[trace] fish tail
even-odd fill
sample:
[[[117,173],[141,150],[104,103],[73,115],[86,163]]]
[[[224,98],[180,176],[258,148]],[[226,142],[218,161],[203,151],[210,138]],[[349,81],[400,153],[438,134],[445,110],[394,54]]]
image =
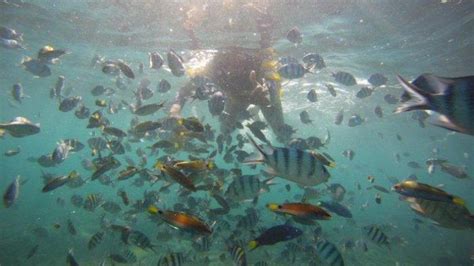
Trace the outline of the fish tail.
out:
[[[258,247],[258,242],[255,240],[253,240],[249,242],[248,245],[249,249],[252,250]]]
[[[415,110],[431,110],[432,108],[431,104],[430,104],[432,96],[429,93],[422,90],[417,87],[401,77],[401,76],[397,75],[398,80],[406,92],[411,96],[415,98],[408,101],[396,108],[395,113],[399,113],[404,112]]]
[[[262,148],[258,146],[258,145],[252,137],[247,133],[247,136],[251,142],[253,146],[257,149],[260,154],[257,158],[245,160],[244,163],[247,164],[263,163],[264,161],[265,153]]]
[[[454,196],[452,200],[453,203],[460,206],[464,206],[465,205],[465,201],[461,198],[456,196]]]

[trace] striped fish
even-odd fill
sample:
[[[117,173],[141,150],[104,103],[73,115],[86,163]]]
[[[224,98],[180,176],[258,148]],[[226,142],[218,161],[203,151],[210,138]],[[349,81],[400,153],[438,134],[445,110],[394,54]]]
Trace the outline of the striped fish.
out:
[[[363,227],[363,228],[368,238],[372,241],[378,245],[387,245],[387,246],[390,250],[390,244],[387,235],[381,230],[379,226],[375,225],[370,225]]]
[[[369,88],[365,86],[363,87],[357,92],[356,97],[362,99],[363,99],[370,96],[372,93],[374,91]]]
[[[95,248],[98,244],[100,244],[103,239],[104,233],[99,231],[100,232],[95,233],[90,239],[88,243],[88,249],[91,250]]]
[[[298,63],[289,63],[284,65],[279,68],[278,72],[280,76],[286,79],[294,79],[301,78],[305,75],[303,74],[309,73],[309,69],[304,68],[304,66]]]
[[[316,251],[320,259],[323,261],[328,265],[333,266],[342,266],[344,265],[344,261],[342,256],[340,252],[334,244],[324,239],[321,239],[317,241],[316,246]]]
[[[246,214],[239,219],[237,223],[237,227],[242,228],[250,228],[248,229],[254,228],[254,226],[258,223],[259,219],[259,217],[257,211],[254,209],[249,209]]]
[[[185,257],[183,253],[170,253],[160,258],[157,265],[160,266],[179,266],[184,265],[184,264],[186,261]]]
[[[419,214],[436,222],[440,226],[448,228],[457,229],[474,229],[474,217],[465,206],[449,202],[434,201],[423,199],[409,197],[405,199],[411,203],[412,210]]]
[[[268,180],[261,181],[254,175],[244,175],[236,178],[233,181],[228,187],[225,193],[225,196],[235,201],[248,201],[257,198],[260,193],[264,192],[269,191],[270,180],[274,178],[266,179]]]
[[[395,112],[397,113],[415,110],[432,110],[442,115],[434,124],[441,127],[454,131],[460,132],[465,134],[474,135],[474,76],[461,77],[457,78],[443,78],[428,74],[424,74],[417,78],[412,84],[401,77],[397,76],[398,80],[402,85],[405,91],[410,96],[405,96],[410,99],[397,108]]]
[[[246,266],[247,264],[247,262],[245,252],[240,246],[232,246],[234,247],[230,248],[230,253],[235,266]]]
[[[145,250],[146,249],[150,249],[154,251],[153,247],[154,247],[149,238],[143,233],[137,230],[134,230],[130,232],[128,236],[128,241],[133,244]]]
[[[76,229],[73,223],[69,218],[67,221],[67,226],[68,232],[72,235],[76,235],[77,233]]]
[[[103,201],[102,198],[103,197],[99,194],[89,194],[86,198],[84,202],[84,209],[88,210],[89,211],[94,211],[97,207],[101,205]]]
[[[380,86],[385,85],[388,80],[384,75],[379,73],[374,73],[376,74],[373,74],[369,77],[368,82],[374,86],[375,87],[376,87]]]
[[[253,163],[265,163],[268,167],[268,172],[276,176],[278,176],[294,182],[304,186],[314,186],[325,182],[329,179],[330,175],[325,167],[323,162],[312,152],[299,149],[296,148],[268,147],[268,152],[265,151],[247,134],[252,143],[262,156],[262,158],[248,162]]]
[[[338,71],[340,72],[334,73],[332,75],[335,79],[335,81],[346,86],[352,86],[357,84],[357,83],[353,75],[347,72],[342,71]]]

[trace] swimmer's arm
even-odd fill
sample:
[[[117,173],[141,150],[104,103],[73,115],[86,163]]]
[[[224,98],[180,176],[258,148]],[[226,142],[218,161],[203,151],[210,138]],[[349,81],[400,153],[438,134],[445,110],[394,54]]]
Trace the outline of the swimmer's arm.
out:
[[[181,110],[186,102],[187,98],[191,97],[193,92],[194,88],[191,82],[188,82],[185,86],[181,87],[175,99],[175,100],[171,106],[169,111],[169,115],[172,117],[180,117],[181,111]]]

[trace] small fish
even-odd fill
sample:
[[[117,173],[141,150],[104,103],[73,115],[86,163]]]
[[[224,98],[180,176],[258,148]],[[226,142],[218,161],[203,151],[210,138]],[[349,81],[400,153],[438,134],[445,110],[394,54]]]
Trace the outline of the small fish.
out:
[[[29,57],[26,57],[22,59],[21,64],[23,68],[35,76],[40,77],[47,77],[51,75],[51,69],[44,63],[37,59],[33,59]]]
[[[333,85],[329,84],[326,84],[326,88],[327,88],[329,93],[334,97],[338,96],[337,95],[336,91]]]
[[[381,204],[382,200],[381,196],[378,192],[375,196],[375,201],[377,204]]]
[[[119,213],[122,209],[121,209],[120,205],[112,201],[105,201],[101,206],[105,211],[110,213],[115,214]]]
[[[191,160],[189,161],[180,161],[175,163],[174,166],[175,168],[180,169],[190,170],[197,171],[208,170],[212,170],[215,166],[214,161],[210,160]]]
[[[17,40],[15,41],[22,42],[23,40],[23,34],[18,32],[14,29],[3,26],[0,26],[0,38],[8,39],[13,40]]]
[[[47,64],[55,64],[59,62],[59,58],[67,53],[65,50],[61,49],[56,49],[53,47],[48,45],[43,47],[38,51],[37,58],[41,62]]]
[[[52,179],[42,188],[42,192],[44,193],[49,192],[62,186],[66,184],[73,179],[79,177],[79,173],[78,175],[77,171],[73,171],[68,174],[69,175],[59,176]]]
[[[302,59],[303,62],[310,66],[314,66],[317,69],[321,69],[326,67],[325,61],[321,55],[314,53],[307,53],[309,54],[305,54]]]
[[[145,105],[143,105],[135,109],[133,113],[136,115],[140,116],[144,116],[152,114],[156,112],[162,108],[163,106],[164,108],[164,102],[160,103],[157,103]]]
[[[204,127],[200,120],[199,119],[195,117],[190,117],[188,118],[183,118],[179,120],[178,121],[179,124],[183,126],[188,130],[195,132],[204,132]]]
[[[355,152],[353,150],[349,149],[348,149],[344,151],[343,154],[345,157],[350,159],[351,161],[354,158],[355,154]]]
[[[265,206],[270,210],[278,213],[289,214],[299,218],[310,219],[325,220],[329,220],[331,217],[331,215],[323,209],[317,206],[306,203],[286,203],[280,204],[270,203]]]
[[[129,199],[127,193],[123,190],[119,190],[117,193],[117,195],[121,198],[124,205],[128,206],[129,204]]]
[[[162,79],[159,83],[157,88],[158,92],[162,93],[166,93],[167,92],[171,89],[171,85],[166,79]]]
[[[385,102],[387,102],[389,104],[394,104],[398,103],[399,99],[395,96],[391,94],[386,94],[384,97]]]
[[[340,125],[342,123],[344,116],[344,112],[342,108],[337,114],[335,119],[335,123],[336,125]]]
[[[19,197],[20,181],[20,176],[17,176],[13,182],[9,184],[3,195],[3,201],[5,208],[8,208],[12,206],[18,198]]]
[[[135,245],[140,248],[145,250],[147,249],[151,249],[152,251],[156,251],[152,248],[154,248],[154,245],[151,243],[149,238],[143,233],[137,230],[133,230],[131,231],[130,231],[128,236],[128,240],[131,244]]]
[[[186,259],[183,253],[168,253],[168,254],[161,257],[158,262],[157,266],[180,266],[185,265],[186,261]]]
[[[255,239],[249,242],[248,246],[249,246],[250,251],[260,246],[267,245],[273,245],[279,242],[291,240],[300,236],[303,234],[303,231],[297,228],[293,227],[289,225],[277,225],[279,226],[274,226],[266,230],[259,236]]]
[[[390,250],[390,244],[387,235],[381,230],[379,226],[375,225],[371,225],[367,226],[364,226],[363,229],[370,240],[379,245],[386,245]]]
[[[338,71],[340,72],[334,73],[332,75],[335,79],[335,81],[346,86],[352,86],[357,84],[357,83],[353,75],[347,72],[342,71]]]
[[[450,194],[438,188],[431,186],[427,184],[417,182],[415,181],[407,180],[393,186],[391,189],[402,195],[409,197],[419,198],[427,200],[435,201],[448,202],[463,206],[466,202],[461,198]]]
[[[327,201],[320,201],[318,205],[330,211],[331,212],[333,212],[340,216],[347,218],[352,218],[352,214],[350,210],[345,206],[335,201],[325,202]]]
[[[110,254],[109,257],[111,260],[117,263],[121,263],[123,264],[128,263],[127,259],[123,256],[119,254],[113,253],[114,254]]]
[[[96,233],[90,238],[90,239],[88,243],[88,249],[91,250],[95,248],[96,246],[102,242],[104,234],[104,233],[100,231]]]
[[[36,253],[39,247],[38,243],[37,245],[34,246],[28,253],[26,257],[27,260],[34,256]]]
[[[300,44],[302,41],[302,35],[300,31],[297,27],[295,27],[291,29],[287,32],[286,38],[291,42],[296,44]]]
[[[62,162],[68,158],[71,147],[66,143],[62,140],[57,144],[57,145],[52,154],[51,157],[54,163],[58,164]]]
[[[309,114],[306,110],[305,110],[300,113],[300,121],[304,124],[311,124],[313,120],[310,119]]]
[[[288,63],[288,64],[281,66],[278,70],[279,75],[284,78],[287,79],[295,79],[302,78],[306,73],[310,73],[309,69],[306,68],[302,65],[298,63]]]
[[[99,206],[100,206],[102,202],[102,197],[99,195],[101,194],[88,194],[84,202],[84,207],[86,210],[93,211]]]
[[[221,91],[217,91],[213,93],[208,101],[208,109],[212,116],[217,116],[221,114],[224,110],[225,104],[226,99],[224,95]]]
[[[73,253],[73,249],[69,249],[68,254],[67,252],[66,262],[68,265],[69,266],[79,266],[79,264],[76,260]]]
[[[167,57],[168,65],[171,70],[172,74],[177,77],[183,76],[185,73],[185,69],[184,67],[182,58],[172,49],[169,49],[171,50],[167,53]]]
[[[340,252],[334,244],[324,239],[319,239],[316,243],[316,252],[318,255],[318,257],[328,265],[333,266],[344,266],[344,261],[342,256]]]
[[[21,151],[20,147],[18,147],[14,149],[10,149],[6,151],[5,151],[4,155],[8,157],[11,157],[16,155],[20,153]]]
[[[243,248],[239,246],[235,245],[229,249],[229,251],[230,253],[235,266],[247,266],[247,261],[245,252]]]
[[[450,174],[450,175],[455,177],[461,179],[469,178],[469,175],[465,167],[457,166],[453,164],[446,162],[442,162],[440,165],[443,172]]]
[[[131,79],[133,79],[135,78],[135,74],[134,73],[128,64],[123,61],[124,60],[119,59],[118,61],[117,59],[117,65],[122,73],[127,77]]]
[[[408,100],[396,109],[394,113],[398,113],[415,110],[432,110],[442,115],[433,123],[437,126],[465,134],[474,135],[474,123],[472,117],[474,117],[474,108],[472,104],[474,97],[473,89],[474,85],[474,76],[470,76],[455,78],[444,78],[429,74],[423,74],[410,83],[401,77],[397,76],[398,80],[402,85],[405,91],[405,95]]]
[[[105,93],[106,91],[105,87],[101,85],[99,85],[95,86],[91,91],[91,94],[94,96],[99,96]]]
[[[260,195],[261,193],[269,191],[269,187],[273,178],[270,178],[263,181],[260,181],[257,176],[251,175],[242,175],[235,178],[229,185],[225,193],[225,196],[235,201],[246,201],[254,199]]]
[[[68,112],[72,110],[77,107],[80,102],[82,101],[82,97],[80,96],[73,96],[65,98],[60,102],[59,109],[62,112]]]
[[[74,112],[75,116],[79,119],[85,119],[89,117],[90,115],[90,109],[86,107],[83,105],[82,105]]]
[[[375,179],[376,178],[372,176],[368,176],[367,178],[370,183],[374,183]]]
[[[132,177],[140,171],[140,169],[134,166],[128,166],[127,168],[121,171],[120,171],[119,175],[117,179],[120,181],[126,180]]]
[[[25,98],[32,98],[24,93],[22,85],[19,83],[17,83],[12,86],[12,90],[11,92],[13,99],[20,103],[22,103],[22,99]]]
[[[357,92],[356,97],[362,99],[369,97],[372,93],[374,91],[369,88],[365,86],[363,87]]]
[[[73,223],[69,218],[67,221],[67,226],[68,232],[72,235],[76,235],[77,233],[76,229]]]
[[[377,117],[382,118],[383,118],[383,112],[382,108],[378,105],[377,105],[374,110],[374,114],[375,113]]]
[[[164,60],[160,53],[156,52],[150,52],[149,55],[149,67],[150,69],[154,69],[159,70],[162,66],[164,64]]]
[[[8,49],[26,49],[20,42],[16,40],[0,38],[0,45]]]
[[[169,176],[174,180],[187,189],[194,192],[197,190],[193,182],[190,178],[179,171],[179,170],[174,167],[170,165],[164,164],[157,162],[154,167],[165,173]]]
[[[365,120],[366,119],[363,119],[359,114],[355,114],[353,115],[352,115],[348,121],[348,125],[349,127],[353,127],[361,125]]]
[[[151,204],[148,208],[148,212],[153,215],[158,215],[167,223],[172,227],[181,229],[201,234],[211,234],[213,229],[202,220],[196,216],[182,212],[177,212],[166,210],[161,210]]]
[[[127,136],[127,134],[122,130],[118,128],[107,126],[109,127],[104,127],[102,131],[106,134],[108,134],[114,136],[118,138],[123,138]]]
[[[308,92],[307,97],[307,99],[311,102],[317,102],[317,94],[315,90],[313,89],[312,89]]]
[[[385,85],[388,80],[384,75],[379,73],[374,73],[376,74],[373,74],[369,77],[368,82],[374,86],[374,87],[378,87],[384,85]]]

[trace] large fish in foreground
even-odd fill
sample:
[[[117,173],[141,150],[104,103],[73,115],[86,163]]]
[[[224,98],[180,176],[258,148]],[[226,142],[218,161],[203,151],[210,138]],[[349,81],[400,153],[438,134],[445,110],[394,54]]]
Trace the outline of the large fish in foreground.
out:
[[[293,148],[276,147],[268,146],[267,152],[262,148],[248,135],[248,137],[252,143],[262,156],[261,158],[254,160],[246,161],[249,163],[265,163],[268,167],[267,171],[275,176],[278,176],[294,182],[304,186],[314,186],[325,182],[329,179],[330,175],[325,166],[333,166],[333,163],[327,160],[322,160],[322,155],[312,152],[304,150]]]
[[[442,116],[433,124],[454,131],[460,132],[465,134],[474,135],[474,76],[470,76],[455,78],[444,78],[428,74],[420,75],[412,84],[399,76],[396,76],[408,95],[405,93],[403,98],[408,99],[405,103],[398,107],[395,111],[397,113],[415,110],[431,110],[437,112]]]

